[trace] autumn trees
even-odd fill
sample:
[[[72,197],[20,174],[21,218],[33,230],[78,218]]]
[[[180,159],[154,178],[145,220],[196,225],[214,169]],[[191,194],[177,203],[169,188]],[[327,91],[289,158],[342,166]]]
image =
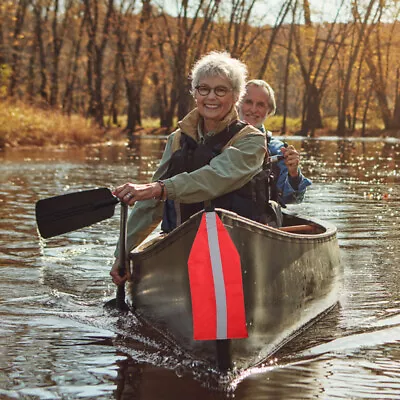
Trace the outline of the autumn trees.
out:
[[[160,126],[170,128],[194,106],[190,92],[190,68],[201,55],[211,50],[226,50],[247,63],[251,78],[266,79],[276,91],[279,114],[284,116],[282,130],[286,131],[286,117],[300,118],[302,134],[310,134],[323,127],[328,119],[336,121],[336,131],[344,136],[359,128],[364,128],[380,121],[385,129],[400,130],[400,30],[398,20],[400,5],[397,0],[342,0],[324,20],[309,0],[281,0],[273,4],[264,0],[173,0],[15,0],[0,3],[0,96],[22,100],[61,110],[67,114],[80,113],[101,127],[112,122],[123,126],[129,136],[141,124],[144,117],[157,118]]]

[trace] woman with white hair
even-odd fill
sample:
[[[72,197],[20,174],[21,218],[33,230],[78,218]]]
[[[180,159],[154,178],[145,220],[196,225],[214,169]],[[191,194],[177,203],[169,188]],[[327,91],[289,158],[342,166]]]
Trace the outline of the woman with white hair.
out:
[[[261,171],[267,151],[266,135],[251,125],[239,120],[236,106],[244,94],[247,74],[246,65],[224,52],[211,52],[197,61],[192,70],[192,91],[197,107],[178,123],[179,128],[169,136],[160,164],[150,184],[141,184],[127,183],[116,188],[114,194],[122,201],[134,207],[129,217],[127,238],[128,246],[127,250],[131,250],[146,237],[154,226],[162,220],[162,229],[168,233],[196,212],[204,208],[204,202],[212,201],[213,205],[233,211],[243,216],[257,220],[263,219],[264,209],[258,211],[252,202],[252,187],[252,178]],[[115,261],[110,274],[115,284],[122,284],[126,278],[118,275],[118,247]]]

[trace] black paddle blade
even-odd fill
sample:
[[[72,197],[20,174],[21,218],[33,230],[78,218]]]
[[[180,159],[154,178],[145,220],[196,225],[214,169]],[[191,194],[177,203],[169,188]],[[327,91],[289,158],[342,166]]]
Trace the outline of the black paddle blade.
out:
[[[36,204],[36,219],[39,231],[43,238],[49,238],[85,227],[113,216],[118,199],[114,196],[108,188],[95,189],[62,195],[40,200]]]
[[[109,301],[105,303],[103,307],[109,312],[111,313],[116,312],[126,312],[131,311],[129,307],[126,303],[124,298],[119,300],[118,295],[118,290],[117,292],[117,298],[109,300]]]

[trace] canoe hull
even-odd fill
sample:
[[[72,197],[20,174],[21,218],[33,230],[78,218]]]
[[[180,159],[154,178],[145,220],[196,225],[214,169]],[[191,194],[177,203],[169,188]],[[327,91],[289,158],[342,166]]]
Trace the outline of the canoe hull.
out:
[[[297,234],[282,232],[248,220],[230,212],[218,210],[220,217],[236,246],[241,258],[242,274],[248,338],[231,340],[229,344],[229,355],[234,367],[242,368],[257,364],[272,354],[308,324],[337,303],[342,274],[335,226],[315,220],[312,221],[322,229],[320,234]],[[139,249],[131,254],[132,265],[129,289],[131,303],[139,314],[160,331],[164,333],[195,358],[205,360],[214,365],[218,364],[215,341],[193,341],[192,312],[187,262],[191,248],[201,217],[199,213],[166,237],[157,241],[143,250]],[[286,220],[311,222],[289,214],[285,214]]]

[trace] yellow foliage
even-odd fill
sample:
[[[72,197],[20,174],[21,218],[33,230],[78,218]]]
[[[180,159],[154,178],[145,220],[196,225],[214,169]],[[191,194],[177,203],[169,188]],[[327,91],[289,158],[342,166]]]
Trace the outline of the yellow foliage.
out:
[[[74,144],[81,145],[100,142],[106,139],[104,130],[91,125],[89,121],[79,115],[67,116],[58,111],[49,109],[43,109],[18,102],[13,102],[8,101],[0,103],[0,142],[3,146],[46,145]]]

